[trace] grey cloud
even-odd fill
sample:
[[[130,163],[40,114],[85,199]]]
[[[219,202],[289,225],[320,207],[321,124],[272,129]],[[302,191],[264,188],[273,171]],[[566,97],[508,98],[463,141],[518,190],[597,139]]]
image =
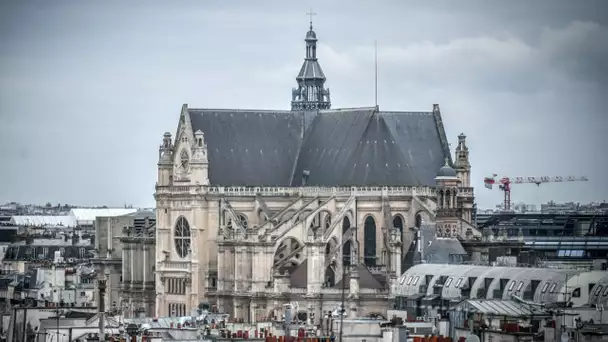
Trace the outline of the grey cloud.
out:
[[[385,81],[392,83],[408,83],[427,86],[465,86],[488,91],[520,93],[528,93],[546,90],[547,84],[558,82],[596,82],[603,86],[608,85],[608,29],[595,23],[576,21],[563,28],[542,28],[539,43],[533,46],[514,36],[495,37],[483,36],[458,38],[443,44],[428,41],[414,42],[404,46],[379,44],[378,52],[380,68],[391,72],[382,74]],[[319,53],[323,58],[323,65],[342,76],[356,77],[361,74],[361,70],[370,69],[373,62],[373,44],[338,52],[329,45],[322,45]]]
[[[593,181],[588,184],[549,186],[538,189],[521,186],[514,193],[515,200],[603,200],[608,184],[601,170],[608,166],[608,156],[597,151],[608,142],[602,127],[608,126],[606,87],[606,19],[600,15],[608,2],[537,1],[531,2],[488,2],[484,0],[421,2],[385,1],[381,7],[364,0],[300,3],[270,0],[263,7],[252,1],[188,1],[172,2],[148,0],[88,2],[76,1],[0,2],[0,102],[0,144],[7,147],[0,170],[0,200],[79,202],[83,204],[153,204],[156,150],[163,132],[174,131],[182,102],[194,107],[255,108],[287,109],[303,55],[303,38],[309,24],[305,14],[311,4],[318,13],[314,25],[320,39],[319,57],[331,89],[334,108],[373,105],[373,39],[379,39],[380,108],[395,110],[430,110],[433,103],[440,103],[451,142],[462,131],[468,135],[473,161],[473,179],[481,207],[500,202],[500,192],[482,189],[481,178],[495,172],[511,176],[587,174]]]

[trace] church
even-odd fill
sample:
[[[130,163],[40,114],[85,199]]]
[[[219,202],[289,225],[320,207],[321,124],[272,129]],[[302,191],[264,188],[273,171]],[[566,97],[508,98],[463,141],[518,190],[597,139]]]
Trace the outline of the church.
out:
[[[159,149],[158,172],[155,195],[156,205],[156,316],[189,316],[201,302],[209,303],[238,321],[253,322],[279,317],[284,305],[291,304],[298,308],[298,317],[322,317],[324,312],[337,310],[343,302],[348,313],[354,316],[385,315],[392,287],[407,268],[416,262],[417,229],[424,222],[434,224],[436,241],[446,240],[445,248],[437,242],[437,261],[463,251],[450,249],[453,242],[480,234],[471,224],[474,193],[470,183],[469,153],[464,134],[459,135],[454,159],[446,136],[439,104],[429,105],[428,112],[382,111],[377,107],[333,109],[324,73],[317,57],[317,36],[311,24],[305,38],[306,54],[292,93],[290,110],[216,109],[182,107],[176,134],[165,133]]]

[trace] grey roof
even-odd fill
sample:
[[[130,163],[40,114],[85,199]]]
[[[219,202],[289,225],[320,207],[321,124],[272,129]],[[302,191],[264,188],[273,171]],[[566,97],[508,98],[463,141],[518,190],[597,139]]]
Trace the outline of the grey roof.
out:
[[[326,78],[317,59],[310,59],[306,58],[296,78],[296,80],[313,79],[319,79],[326,80]]]
[[[123,215],[121,216],[126,217],[145,218],[154,218],[157,216],[156,215],[155,211],[151,210],[138,210],[138,211],[131,213]]]
[[[356,268],[359,275],[359,287],[369,289],[380,289],[384,288],[383,284],[362,264],[358,264]],[[305,260],[293,270],[290,277],[290,283],[292,288],[306,288],[308,282],[307,271],[308,270],[307,263],[308,260]],[[341,286],[348,289],[350,282],[341,280],[336,285],[335,283],[334,288],[341,288]],[[345,278],[350,281],[350,276],[346,273]]]
[[[422,259],[430,263],[446,263],[454,260],[454,256],[467,254],[457,238],[441,238],[436,236],[436,226],[433,224],[425,224],[420,229],[422,237]]]
[[[360,108],[312,112],[215,109],[188,109],[193,131],[204,131],[208,150],[210,184],[215,185],[248,186],[301,186],[304,169],[309,171],[307,186],[369,186],[373,185],[394,186],[434,186],[436,172],[443,164],[446,157],[450,158],[439,114],[431,112],[379,112],[374,108]]]
[[[208,151],[210,183],[215,185],[286,186],[291,183],[293,166],[296,160],[301,143],[303,114],[299,112],[283,111],[229,110],[210,110],[190,109],[189,112],[193,131],[201,130],[205,135]]]

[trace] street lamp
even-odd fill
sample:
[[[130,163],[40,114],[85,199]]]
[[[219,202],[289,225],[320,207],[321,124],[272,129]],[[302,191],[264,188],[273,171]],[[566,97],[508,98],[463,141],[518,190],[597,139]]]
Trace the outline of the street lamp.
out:
[[[339,341],[342,342],[343,330],[343,319],[345,312],[345,288],[347,284],[346,281],[345,277],[346,273],[346,263],[348,260],[349,267],[353,267],[352,266],[350,262],[351,256],[349,255],[343,255],[342,258],[342,284],[341,301],[340,318]]]

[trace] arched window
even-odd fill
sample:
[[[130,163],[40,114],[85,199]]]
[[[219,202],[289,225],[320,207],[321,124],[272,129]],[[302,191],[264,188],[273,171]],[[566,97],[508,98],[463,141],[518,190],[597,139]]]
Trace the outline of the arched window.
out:
[[[238,217],[242,227],[246,230],[248,227],[248,220],[246,215],[242,214],[238,214]]]
[[[420,214],[416,214],[415,221],[415,226],[416,228],[420,228],[422,224],[422,216]]]
[[[350,228],[351,224],[349,218],[346,216],[344,216],[343,221],[342,228],[342,232],[343,234]]]
[[[342,253],[345,265],[350,265],[350,261],[349,259],[351,255],[351,243],[350,241],[346,242],[343,241]],[[350,221],[348,217],[344,216],[343,220],[342,229],[342,233],[344,234],[350,227]]]
[[[328,213],[326,213],[324,220],[324,229],[326,230],[330,228],[331,226],[331,215]]]
[[[176,251],[180,258],[185,258],[190,252],[191,238],[191,234],[189,224],[187,220],[182,216],[180,216],[177,221],[175,226],[174,233],[174,239],[175,243]]]
[[[365,265],[370,266],[375,266],[376,262],[376,226],[375,221],[372,216],[368,216],[365,220],[364,225],[364,261]]]
[[[393,219],[393,227],[399,230],[402,235],[403,233],[403,225],[404,225],[402,217],[400,215],[396,215]]]

